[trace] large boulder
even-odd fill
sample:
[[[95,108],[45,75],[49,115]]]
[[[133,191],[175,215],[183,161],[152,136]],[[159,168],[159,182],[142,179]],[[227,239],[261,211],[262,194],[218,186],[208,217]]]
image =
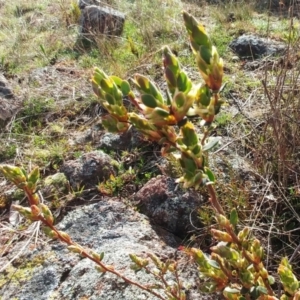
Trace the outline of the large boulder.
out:
[[[89,260],[68,251],[64,245],[56,241],[41,242],[39,238],[36,246],[34,241],[26,245],[27,239],[16,244],[0,260],[1,269],[18,253],[18,257],[13,263],[8,265],[4,272],[0,273],[0,292],[2,300],[18,299],[23,300],[31,300],[35,299],[44,300],[80,300],[84,299],[95,300],[156,300],[157,298],[131,285],[126,284],[123,280],[109,273],[102,274],[95,270],[95,264]],[[197,286],[198,278],[197,268],[187,261],[185,257],[177,253],[178,242],[174,236],[168,232],[150,225],[148,218],[130,208],[118,200],[105,200],[99,203],[77,208],[68,214],[58,226],[58,229],[68,233],[74,241],[99,252],[105,252],[104,263],[112,265],[121,273],[135,281],[145,285],[153,283],[153,277],[145,272],[136,273],[130,269],[130,263],[129,254],[132,253],[143,256],[147,253],[154,253],[162,259],[168,258],[179,259],[180,277],[189,291],[186,300],[205,299],[213,299],[209,296],[201,295]],[[21,251],[21,255],[17,252]]]

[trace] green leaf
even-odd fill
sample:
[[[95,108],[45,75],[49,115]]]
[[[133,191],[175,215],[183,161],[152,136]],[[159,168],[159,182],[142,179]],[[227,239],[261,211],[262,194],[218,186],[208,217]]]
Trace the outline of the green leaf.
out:
[[[199,157],[201,152],[202,148],[200,144],[197,144],[197,146],[196,144],[194,148],[193,146],[192,152]]]
[[[241,292],[239,291],[241,290],[239,290],[235,288],[227,287],[223,290],[226,291],[228,293],[236,294]]]
[[[202,60],[208,65],[210,65],[210,63],[212,56],[211,49],[208,48],[204,46],[201,46],[200,49],[200,53],[199,53]]]
[[[202,105],[207,106],[210,104],[211,98],[211,92],[207,85],[203,86],[202,86],[199,91],[200,95],[199,96],[199,101]]]
[[[103,118],[102,119],[102,124],[105,128],[107,130],[110,132],[114,133],[123,132],[127,130],[129,126],[128,123],[122,122],[120,122],[115,118],[110,115],[108,115]]]
[[[111,80],[109,79],[102,79],[101,83],[100,84],[101,88],[107,93],[113,94],[113,84]]]
[[[209,138],[208,142],[204,145],[202,149],[204,150],[202,151],[207,151],[211,149],[217,145],[221,139],[221,137],[213,137]]]
[[[177,85],[177,83],[175,75],[172,70],[168,67],[166,67],[165,70],[165,76],[167,80],[169,85],[173,88],[175,88]]]
[[[234,226],[236,226],[238,222],[238,215],[236,210],[235,208],[233,209],[232,210],[230,214],[230,223]]]
[[[206,282],[202,284],[201,283],[200,290],[201,291],[205,293],[212,293],[217,291],[217,284],[214,282]]]
[[[185,95],[181,92],[178,92],[174,97],[174,101],[176,105],[177,108],[182,108],[180,107],[184,106],[186,99]]]
[[[268,278],[269,284],[272,285],[275,283],[275,278],[273,276],[269,275]]]
[[[191,147],[197,145],[199,141],[193,125],[191,122],[187,122],[183,127],[181,127],[182,136],[183,136],[182,140],[184,144],[188,147]]]
[[[113,76],[109,76],[109,79],[113,80],[113,81],[119,88],[121,85],[123,80],[120,78],[116,76],[112,75]]]
[[[239,258],[240,260],[240,256],[239,252],[238,252],[232,248],[228,247],[221,243],[217,244],[219,245],[214,246],[211,248],[213,252],[217,253],[219,255],[224,259],[232,260],[234,261],[238,261]]]
[[[199,24],[198,26],[194,26],[192,30],[192,34],[191,35],[193,39],[197,44],[202,46],[203,45],[207,47],[207,48],[211,48],[212,47],[212,43],[211,43],[210,39],[206,33],[205,30],[203,26]]]
[[[214,268],[219,270],[220,268],[220,266],[217,261],[211,259],[207,259],[208,264]]]
[[[192,178],[193,177],[195,172],[197,168],[197,167],[193,159],[183,155],[182,156],[181,160],[180,158],[180,163],[182,167],[189,177],[190,178]]]
[[[149,84],[149,93],[153,95],[156,99],[157,100],[161,103],[165,102],[163,100],[163,98],[161,94],[155,84],[150,81]]]
[[[156,108],[158,106],[157,103],[156,99],[152,95],[148,94],[143,94],[141,97],[141,99],[143,103],[144,104],[148,107],[152,108]]]
[[[210,169],[206,167],[205,169],[205,173],[207,176],[210,182],[215,183],[215,177],[213,173]]]
[[[137,74],[135,75],[135,79],[137,83],[141,90],[145,91],[143,92],[148,92],[149,90],[149,82],[148,78],[147,78],[144,76]]]
[[[159,116],[162,117],[167,117],[171,114],[169,112],[161,108],[157,107],[156,107],[153,112],[154,113]]]
[[[260,294],[263,294],[268,295],[268,289],[267,291],[266,287],[261,286],[257,286],[256,289]]]
[[[32,184],[36,185],[38,180],[39,180],[40,176],[39,168],[37,167],[35,167],[30,173],[28,176],[28,182],[32,183]]]
[[[233,300],[238,299],[237,296],[241,296],[240,291],[238,289],[229,287],[226,287],[223,292],[224,297],[228,300]]]
[[[128,81],[124,80],[123,80],[120,86],[120,88],[122,92],[123,96],[127,96],[129,93],[131,89],[129,84]]]
[[[106,101],[111,105],[114,105],[115,104],[115,100],[113,96],[107,93],[106,92],[105,97]]]
[[[177,84],[179,91],[180,91],[184,92],[187,88],[187,77],[184,72],[180,72],[180,73],[177,79]]]
[[[205,45],[208,47],[210,46],[211,48],[211,41],[206,33],[205,28],[201,25],[199,23],[192,15],[184,11],[183,14],[183,15],[185,26],[189,34],[194,41],[199,45]]]

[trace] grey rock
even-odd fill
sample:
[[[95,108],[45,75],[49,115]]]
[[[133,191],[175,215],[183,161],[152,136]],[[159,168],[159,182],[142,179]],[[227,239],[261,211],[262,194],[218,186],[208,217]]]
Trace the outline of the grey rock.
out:
[[[185,191],[179,190],[175,192],[176,187],[175,180],[166,176],[160,176],[151,179],[148,183],[146,183],[142,189],[138,191],[134,197],[134,201],[139,205],[140,211],[149,217],[153,223],[158,225],[166,229],[172,233],[182,238],[186,238],[188,234],[191,230],[195,230],[195,227],[200,228],[202,227],[197,214],[197,210],[203,204],[203,200],[199,192],[188,190],[190,191]]]
[[[230,43],[229,46],[239,57],[246,58],[252,58],[256,59],[263,56],[271,55],[282,54],[286,48],[284,44],[274,41],[252,35],[242,35]]]
[[[20,106],[19,102],[13,93],[9,84],[5,77],[1,74],[0,75],[0,132],[5,126],[12,118],[18,111]]]
[[[104,135],[100,138],[98,146],[99,148],[103,148],[109,151],[112,150],[116,151],[120,150],[124,150],[130,148],[131,141],[132,135],[130,131],[125,132],[127,133],[121,134],[116,134],[108,132],[104,133]]]
[[[97,148],[104,149],[107,151],[114,151],[129,150],[129,151],[135,148],[140,147],[148,143],[146,142],[145,142],[144,138],[140,132],[133,128],[130,128],[129,130],[124,133],[120,134],[106,132],[101,136],[97,145]]]
[[[100,182],[106,180],[112,175],[116,175],[118,163],[115,161],[108,155],[102,151],[95,151],[84,154],[80,159],[67,161],[61,168],[61,172],[65,174],[69,181],[73,189],[77,189],[83,186],[86,188],[93,187]]]
[[[122,13],[114,9],[106,7],[102,7],[95,5],[88,5],[83,7],[80,19],[80,34],[81,38],[92,40],[103,35],[110,36],[119,36],[122,34],[125,20],[125,15]]]
[[[1,276],[0,283],[5,281],[5,285],[0,285],[1,300],[9,300],[15,298],[22,300],[77,300],[81,299],[106,300],[124,300],[143,299],[153,300],[157,298],[133,286],[125,284],[122,280],[109,273],[103,274],[97,272],[94,267],[94,263],[68,251],[65,246],[56,241],[41,243],[34,252],[27,246],[19,259],[21,264],[7,269]],[[175,237],[170,233],[161,229],[151,226],[147,217],[140,214],[119,201],[107,200],[95,204],[76,209],[68,214],[58,226],[58,229],[67,232],[74,241],[91,248],[99,253],[105,251],[104,262],[112,265],[124,275],[142,284],[150,284],[154,278],[143,272],[134,273],[129,267],[131,263],[128,254],[133,253],[142,256],[150,252],[162,257],[174,258],[178,244]],[[187,262],[187,258],[181,257],[182,268],[181,279],[189,286],[189,300],[200,299],[212,299],[209,297],[199,294],[197,286],[198,276],[196,268],[189,264],[188,270],[183,267]],[[7,259],[11,258],[19,248],[17,244],[9,253]],[[26,276],[21,276],[19,272],[25,272],[29,269]],[[39,264],[35,264],[38,260]]]

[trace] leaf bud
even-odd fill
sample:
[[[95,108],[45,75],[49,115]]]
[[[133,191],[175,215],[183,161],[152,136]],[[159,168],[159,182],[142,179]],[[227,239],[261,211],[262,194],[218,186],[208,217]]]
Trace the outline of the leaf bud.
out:
[[[104,256],[104,252],[102,252],[99,254],[95,252],[92,252],[91,254],[93,258],[100,262],[103,260]]]
[[[43,215],[47,222],[51,225],[53,225],[54,219],[54,218],[51,211],[50,210],[48,206],[42,203],[41,202],[40,207],[42,210]]]
[[[226,228],[230,227],[230,222],[225,216],[221,214],[217,214],[216,217],[218,223],[222,228]]]
[[[59,235],[63,238],[66,243],[71,243],[72,242],[70,236],[66,233],[62,231],[58,231]]]
[[[103,273],[103,274],[107,272],[107,270],[102,267],[103,266],[98,265],[94,267],[96,268],[95,269],[99,272]]]
[[[212,228],[211,232],[214,238],[220,241],[227,242],[232,242],[232,237],[227,233],[219,230],[213,229]]]
[[[82,254],[84,250],[81,246],[75,245],[71,245],[67,247],[69,251],[80,254]]]
[[[52,239],[57,239],[58,237],[58,236],[57,232],[56,232],[50,228],[46,226],[42,227],[43,232],[49,237]]]
[[[39,208],[35,205],[31,205],[30,209],[31,207],[31,212],[32,216],[37,217],[39,217],[41,214],[41,212]]]

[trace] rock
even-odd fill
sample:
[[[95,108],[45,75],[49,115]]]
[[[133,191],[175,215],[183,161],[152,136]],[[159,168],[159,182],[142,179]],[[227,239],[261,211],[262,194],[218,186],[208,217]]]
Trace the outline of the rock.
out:
[[[80,23],[80,32],[81,38],[93,40],[97,37],[101,37],[101,35],[112,36],[119,36],[122,34],[125,20],[125,15],[122,13],[114,9],[106,7],[102,7],[95,5],[82,5],[83,8],[81,12]]]
[[[244,58],[252,58],[256,59],[263,56],[271,55],[282,54],[287,47],[283,44],[278,42],[263,38],[258,37],[251,35],[242,35],[230,43],[229,46],[239,57]]]
[[[87,259],[82,259],[79,255],[69,252],[64,245],[57,241],[40,242],[35,249],[33,243],[23,249],[21,256],[0,275],[0,293],[3,300],[17,299],[24,300],[31,300],[35,299],[44,300],[78,300],[82,299],[99,300],[126,300],[141,299],[156,300],[157,298],[133,286],[126,283],[112,274],[102,274],[95,270],[94,263]],[[68,214],[58,226],[58,229],[67,232],[74,241],[91,248],[99,253],[104,252],[104,263],[113,265],[117,270],[126,276],[142,284],[148,284],[153,282],[153,277],[143,272],[136,273],[129,268],[131,262],[128,255],[132,253],[142,256],[149,252],[154,253],[162,258],[175,258],[178,245],[176,238],[170,233],[161,229],[151,226],[147,217],[140,214],[119,201],[107,200],[98,203],[78,208]],[[179,274],[189,290],[187,300],[204,299],[213,299],[213,297],[199,294],[197,285],[198,273],[195,266],[189,263],[187,268],[187,258],[179,253],[181,268]],[[5,257],[1,258],[2,266],[12,258],[27,241],[19,241]]]
[[[51,200],[58,199],[62,197],[67,193],[69,185],[69,182],[64,173],[55,173],[55,174],[47,176],[43,181],[42,186],[42,194],[44,198],[45,199],[49,198]]]
[[[5,126],[12,118],[18,111],[19,107],[20,107],[18,101],[14,95],[5,77],[1,74],[0,75],[0,132]]]
[[[144,187],[138,191],[134,197],[134,201],[140,206],[140,211],[149,217],[153,223],[162,227],[172,233],[182,238],[186,238],[189,232],[196,229],[195,227],[201,228],[201,224],[197,215],[197,211],[203,202],[202,198],[199,192],[189,190],[185,191],[178,190],[177,192],[174,191],[176,186],[175,180],[166,176],[159,176],[152,179],[144,185]]]
[[[99,142],[98,147],[102,149],[104,148],[108,151],[115,150],[115,151],[128,149],[132,147],[130,147],[131,137],[132,137],[131,132],[127,131],[127,132],[120,135],[121,134],[116,134],[108,132],[104,133],[104,135],[100,138]]]
[[[116,151],[129,150],[129,151],[135,148],[148,144],[148,143],[144,141],[144,137],[143,136],[139,131],[132,127],[133,128],[131,128],[125,132],[120,134],[114,133],[106,132],[101,136],[97,145],[97,147],[101,149],[105,149],[107,151]]]
[[[99,182],[107,180],[111,174],[116,175],[118,164],[117,162],[113,160],[110,156],[101,151],[95,151],[84,154],[80,159],[67,161],[61,168],[61,172],[65,174],[69,181],[73,189],[77,190],[78,188],[83,186],[87,188],[95,187]]]

